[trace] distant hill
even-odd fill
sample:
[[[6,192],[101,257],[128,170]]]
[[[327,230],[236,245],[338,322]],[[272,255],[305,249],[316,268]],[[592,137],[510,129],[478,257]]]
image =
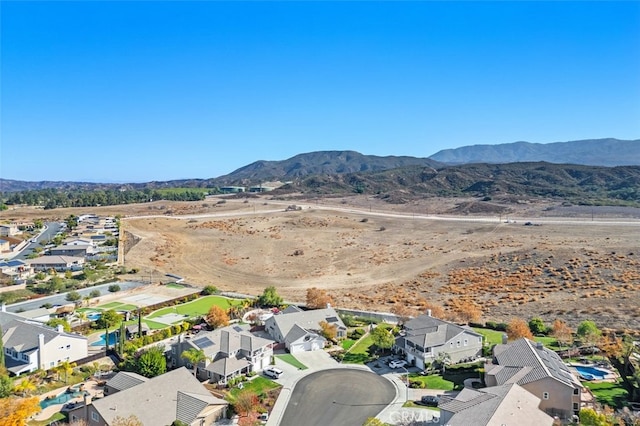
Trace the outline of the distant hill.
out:
[[[446,197],[461,196],[496,197],[545,197],[562,199],[579,204],[619,204],[638,205],[640,201],[640,166],[601,167],[537,162],[538,163],[473,164],[443,167],[439,169],[413,166],[376,172],[363,172],[338,175],[317,175],[298,180],[275,191],[281,194],[301,192],[305,194],[329,194],[338,195],[358,193],[373,194],[390,202],[402,203],[416,196],[441,196]]]
[[[440,151],[428,158],[443,163],[449,164],[494,163],[533,162],[542,161],[560,164],[576,164],[600,166],[607,166],[640,165],[640,140],[621,140],[609,138],[550,143],[546,144],[520,142],[492,145],[476,145],[444,150]]]
[[[331,175],[358,172],[379,171],[408,166],[423,166],[436,167],[441,165],[432,159],[403,156],[384,156],[366,155],[353,151],[321,151],[301,154],[282,161],[257,161],[234,171],[228,175],[217,177],[215,181],[222,184],[228,184],[248,182],[257,182],[273,180],[288,181],[315,175]]]

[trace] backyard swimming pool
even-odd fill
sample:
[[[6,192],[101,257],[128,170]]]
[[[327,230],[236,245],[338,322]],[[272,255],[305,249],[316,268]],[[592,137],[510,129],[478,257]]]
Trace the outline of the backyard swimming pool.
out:
[[[40,403],[40,408],[44,409],[52,405],[63,404],[73,399],[83,395],[85,392],[76,391],[72,392],[65,391],[53,398],[47,399],[43,399]]]
[[[603,380],[608,374],[612,374],[608,371],[596,368],[587,366],[576,366],[574,367],[581,377],[588,380]]]
[[[117,331],[112,331],[114,332],[109,333],[109,345],[112,346],[117,342]],[[91,343],[91,346],[105,346],[106,342],[105,338],[105,334],[101,334],[101,339],[93,343]]]

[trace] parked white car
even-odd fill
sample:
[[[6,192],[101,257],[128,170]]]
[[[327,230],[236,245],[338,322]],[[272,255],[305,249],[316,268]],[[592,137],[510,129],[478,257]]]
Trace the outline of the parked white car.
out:
[[[263,370],[264,374],[269,377],[274,379],[278,379],[283,373],[284,372],[280,369],[275,367],[268,367]]]
[[[403,367],[408,363],[404,360],[394,360],[389,363],[389,367],[393,369]]]

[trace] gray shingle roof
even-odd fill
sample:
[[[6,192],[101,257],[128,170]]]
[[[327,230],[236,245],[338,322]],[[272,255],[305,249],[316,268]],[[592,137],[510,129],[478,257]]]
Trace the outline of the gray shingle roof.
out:
[[[108,380],[105,386],[110,387],[118,391],[122,391],[131,388],[149,380],[149,379],[140,375],[136,373],[130,372],[118,372],[115,376]]]
[[[333,308],[321,309],[288,313],[282,313],[267,319],[266,324],[273,323],[279,330],[281,336],[286,337],[294,326],[298,326],[306,330],[320,330],[320,322],[324,321],[329,322],[329,319],[340,328],[345,328],[344,324],[336,312]]]
[[[233,373],[240,371],[250,366],[250,362],[246,358],[228,357],[221,356],[206,366],[205,370],[212,372],[222,377],[226,377]]]
[[[553,418],[537,408],[541,400],[516,384],[505,385],[476,390],[465,388],[453,399],[443,401],[438,405],[448,426],[494,426],[504,425],[523,426],[543,426],[553,424]],[[454,414],[449,417],[450,413]]]
[[[210,405],[227,405],[227,402],[212,395],[193,394],[193,393],[178,391],[177,394],[177,411],[176,418],[181,421],[187,424],[191,424],[198,416],[202,411]]]
[[[490,367],[488,373],[495,374],[498,385],[510,382],[515,382],[522,385],[548,377],[552,377],[569,386],[576,388],[582,387],[579,381],[570,371],[556,353],[525,338],[503,345],[496,345],[494,352],[495,363],[504,368],[500,370]],[[528,371],[521,372],[512,374],[507,368],[513,369],[528,367]]]
[[[30,322],[18,315],[5,312],[0,312],[0,323],[3,333],[2,337],[5,348],[13,348],[19,352],[24,352],[38,347],[40,333],[44,336],[44,342],[47,343],[61,335],[81,339],[88,340],[83,336],[64,332],[60,333],[55,329],[40,323]]]
[[[406,340],[423,347],[434,347],[443,345],[454,337],[464,332],[468,332],[481,338],[481,335],[471,329],[467,328],[427,315],[421,315],[407,322],[404,327],[406,333],[405,340]]]
[[[108,425],[112,423],[114,418],[118,416],[124,418],[135,415],[145,426],[149,425],[153,426],[170,425],[177,417],[178,405],[177,400],[179,391],[191,398],[198,398],[204,401],[209,401],[211,396],[207,390],[186,368],[182,367],[151,379],[130,388],[91,402]],[[193,411],[184,406],[181,413],[185,416]]]

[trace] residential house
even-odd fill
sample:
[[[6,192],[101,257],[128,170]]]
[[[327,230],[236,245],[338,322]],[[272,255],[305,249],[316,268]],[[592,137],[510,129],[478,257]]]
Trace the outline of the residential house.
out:
[[[150,379],[133,372],[120,371],[113,377],[106,382],[104,388],[103,392],[105,396],[111,395],[116,393],[133,387],[145,382]]]
[[[0,311],[0,325],[2,329],[2,339],[4,348],[5,362],[8,371],[15,375],[31,372],[39,369],[46,370],[50,369],[65,361],[73,362],[86,357],[88,353],[87,337],[76,334],[64,332],[61,326],[55,328],[49,327],[43,324],[28,320],[22,316],[4,311]]]
[[[303,351],[310,351],[323,349],[327,340],[321,335],[321,323],[325,322],[336,327],[337,338],[342,338],[346,337],[346,327],[335,310],[330,307],[324,309],[310,310],[305,311],[295,307],[291,306],[278,314],[272,316],[265,320],[265,330],[276,340],[281,343],[284,343],[286,348],[292,353]]]
[[[15,223],[10,223],[12,224],[0,224],[0,236],[4,236],[7,237],[19,234],[21,232],[18,227],[19,226]]]
[[[497,386],[505,384],[516,383],[537,397],[541,399],[540,408],[550,415],[566,419],[578,414],[580,409],[581,395],[583,387],[578,379],[567,367],[556,353],[546,348],[541,344],[522,338],[510,343],[495,345],[493,352],[493,359],[485,364],[485,383],[489,386]]]
[[[8,240],[2,239],[0,237],[0,253],[4,253],[12,251],[11,250],[11,244]]]
[[[48,255],[55,256],[68,256],[85,258],[86,256],[91,255],[95,253],[95,249],[92,245],[86,244],[64,244],[59,246],[53,247],[48,250]]]
[[[16,284],[20,284],[25,282],[29,278],[34,275],[34,271],[32,267],[24,261],[20,260],[10,260],[8,261],[0,262],[0,276],[6,277],[12,280]]]
[[[24,318],[24,319],[41,323],[47,323],[51,318],[51,311],[46,308],[37,308],[29,311],[17,312],[16,314]]]
[[[234,325],[199,334],[193,338],[186,338],[181,334],[176,344],[172,345],[169,355],[169,361],[172,366],[181,366],[194,367],[181,355],[187,350],[192,348],[203,351],[207,359],[196,366],[197,376],[202,379],[206,379],[213,383],[220,383],[225,384],[230,379],[246,373],[260,371],[269,365],[273,354],[274,341],[258,337],[249,332],[247,326]]]
[[[440,410],[440,424],[450,426],[466,426],[470,425],[479,426],[551,426],[554,421],[552,417],[539,409],[540,399],[514,383],[496,386],[476,390],[465,387],[454,399],[442,397],[438,406]]]
[[[38,258],[27,260],[27,263],[36,271],[48,271],[52,269],[61,272],[69,270],[82,270],[85,260],[84,258],[80,257],[62,256],[52,255],[50,256],[42,256]]]
[[[393,350],[404,355],[409,363],[421,369],[425,369],[427,365],[439,359],[445,353],[452,364],[466,360],[471,360],[481,356],[483,339],[481,335],[469,327],[459,325],[433,317],[428,313],[407,321],[404,325],[403,332],[396,340]]]
[[[228,402],[214,396],[185,368],[179,368],[156,377],[144,380],[131,374],[118,377],[118,381],[126,382],[116,386],[110,386],[109,396],[91,401],[88,399],[77,408],[69,412],[70,422],[84,420],[88,426],[111,426],[116,418],[127,418],[134,415],[144,425],[170,425],[177,420],[191,426],[209,426],[214,424],[217,420],[226,416]]]

